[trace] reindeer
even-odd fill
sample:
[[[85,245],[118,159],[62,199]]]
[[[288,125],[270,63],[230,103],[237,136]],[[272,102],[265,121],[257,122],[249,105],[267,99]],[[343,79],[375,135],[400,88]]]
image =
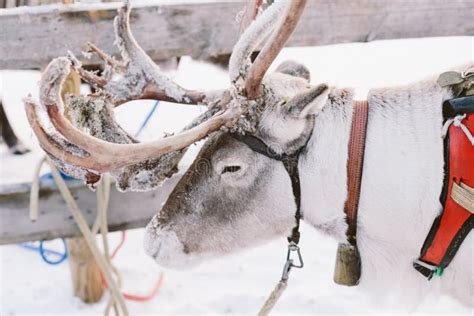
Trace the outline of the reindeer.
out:
[[[242,34],[230,58],[229,69],[231,86],[228,90],[203,92],[184,89],[166,77],[137,44],[131,33],[129,25],[130,4],[126,1],[115,19],[115,32],[123,61],[115,60],[90,43],[89,48],[105,61],[108,70],[103,77],[84,70],[74,55],[53,60],[46,70],[40,83],[40,104],[27,98],[26,108],[28,119],[42,147],[63,171],[85,181],[92,186],[99,181],[102,173],[111,172],[119,190],[148,190],[156,188],[177,171],[177,164],[191,144],[208,137],[195,160],[177,184],[167,201],[146,227],[145,250],[160,265],[175,268],[191,266],[209,258],[239,251],[288,234],[295,223],[295,205],[290,180],[283,164],[252,150],[235,135],[253,135],[279,153],[290,154],[301,151],[298,163],[301,183],[301,211],[304,222],[340,241],[345,241],[347,226],[343,209],[347,194],[347,169],[348,145],[354,98],[353,90],[311,84],[308,68],[294,62],[286,62],[270,74],[265,73],[295,27],[306,1],[297,0],[272,4]],[[418,302],[427,293],[434,290],[451,295],[467,306],[473,306],[474,282],[474,236],[470,234],[442,278],[429,282],[412,268],[412,263],[441,206],[439,200],[443,180],[442,101],[453,97],[450,88],[441,88],[433,79],[405,86],[372,90],[368,95],[369,117],[358,221],[358,243],[362,264],[360,287],[379,295],[399,291],[405,302]],[[144,98],[164,100],[178,103],[207,105],[208,109],[180,133],[147,143],[138,143],[114,121],[113,108],[131,100]],[[65,106],[60,98],[61,84],[72,69],[102,92],[84,97],[69,97]],[[252,64],[249,57],[261,41],[264,46]]]

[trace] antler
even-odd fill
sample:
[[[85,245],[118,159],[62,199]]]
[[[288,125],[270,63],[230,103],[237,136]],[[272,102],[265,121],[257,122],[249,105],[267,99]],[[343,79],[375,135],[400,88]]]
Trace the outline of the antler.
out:
[[[272,5],[253,23],[246,29],[241,39],[234,49],[229,65],[231,78],[231,82],[238,85],[242,94],[249,100],[255,99],[259,96],[262,79],[270,66],[293,32],[308,0],[293,0],[291,1],[279,2]],[[250,63],[250,57],[255,48],[268,34],[271,34],[253,64]],[[284,11],[284,18],[278,20],[278,18]],[[243,64],[241,60],[248,60]],[[275,25],[276,20],[279,24]]]
[[[242,34],[249,25],[255,20],[259,13],[259,10],[263,3],[263,0],[248,0],[248,4],[245,7],[242,13],[240,28],[240,34]]]
[[[106,70],[103,76],[84,70],[75,57],[54,59],[44,71],[40,84],[40,105],[29,98],[25,100],[27,117],[42,147],[58,164],[63,171],[93,184],[99,180],[101,173],[112,172],[120,189],[145,190],[160,184],[162,180],[176,172],[176,166],[190,145],[223,127],[234,128],[243,111],[249,111],[252,102],[245,102],[245,96],[259,89],[247,89],[247,80],[259,85],[258,76],[262,76],[291,33],[307,0],[296,0],[289,2],[279,2],[273,5],[248,27],[235,46],[230,62],[230,76],[234,93],[223,91],[216,93],[205,93],[184,89],[160,72],[159,68],[138,45],[129,29],[130,3],[125,1],[114,22],[117,41],[124,61],[117,61],[90,43],[90,49],[103,59],[106,65]],[[138,143],[125,132],[114,120],[113,107],[128,100],[151,97],[156,99],[189,104],[201,103],[208,105],[208,110],[196,119],[178,134],[146,143]],[[86,97],[69,97],[67,109],[60,95],[65,80],[72,68],[102,92]],[[250,64],[250,55],[255,47],[271,33],[270,39],[254,64]],[[111,79],[116,71],[123,75],[116,81]],[[275,27],[282,12],[286,12],[283,21]],[[292,30],[282,30],[288,27]]]
[[[116,38],[116,43],[121,53],[123,61],[118,61],[101,50],[92,43],[87,44],[89,51],[95,54],[105,62],[106,70],[104,76],[99,76],[93,72],[88,71],[82,68],[81,64],[70,52],[70,56],[75,69],[83,79],[98,88],[108,91],[117,105],[131,100],[142,99],[151,99],[167,101],[186,104],[205,104],[221,96],[224,91],[204,92],[186,89],[177,84],[161,72],[159,66],[154,63],[151,59],[137,43],[131,32],[129,23],[131,7],[129,0],[127,0],[118,11],[118,14],[114,21],[114,26]],[[118,73],[123,76],[117,81],[112,81],[113,73]]]
[[[135,162],[155,158],[161,155],[184,148],[205,137],[209,134],[217,130],[226,123],[230,122],[238,117],[240,112],[235,103],[203,123],[179,134],[148,143],[132,144],[117,144],[101,140],[81,131],[64,117],[64,106],[59,93],[64,82],[70,70],[71,64],[67,58],[57,58],[51,62],[45,71],[40,84],[40,101],[50,121],[54,127],[68,142],[65,147],[79,147],[87,154],[75,155],[66,150],[67,154],[61,154],[56,144],[44,137],[40,137],[41,144],[46,151],[67,163],[100,172],[104,172],[124,167]],[[46,131],[38,123],[38,112],[42,108],[29,100],[26,108],[30,123],[37,134],[42,134]]]

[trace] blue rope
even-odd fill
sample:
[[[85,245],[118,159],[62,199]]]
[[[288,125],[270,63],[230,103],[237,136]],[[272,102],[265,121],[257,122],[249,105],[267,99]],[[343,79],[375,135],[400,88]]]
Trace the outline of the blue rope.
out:
[[[19,245],[26,249],[37,251],[41,254],[40,255],[44,262],[50,265],[57,265],[65,261],[68,257],[67,252],[67,247],[65,239],[61,237],[64,247],[64,252],[60,252],[50,249],[44,248],[44,242],[42,239],[39,243],[39,247],[33,245],[28,243],[23,243]],[[138,137],[146,127],[149,121],[159,106],[159,101],[156,101],[144,120],[137,132],[135,133],[135,137]],[[47,173],[40,177],[42,179],[51,179],[53,178],[51,173]],[[74,179],[74,178],[60,172],[61,176],[66,180]],[[51,260],[50,257],[55,256],[60,258],[57,260]]]
[[[65,174],[59,170],[58,170],[61,176],[64,180],[75,180],[75,178]],[[40,179],[47,179],[52,180],[53,178],[52,174],[49,172],[41,176],[40,175]]]
[[[58,260],[54,261],[48,258],[46,254],[48,252],[52,253],[51,252],[51,250],[47,249],[44,248],[44,242],[42,239],[40,242],[39,248],[39,252],[43,261],[50,265],[57,265],[63,262],[67,259],[68,256],[67,251],[67,247],[66,242],[64,238],[61,238],[64,247],[64,251],[62,255]]]
[[[44,247],[44,241],[40,241],[38,246],[36,246],[31,243],[24,243],[20,244],[21,247],[30,250],[39,252],[42,259],[45,263],[52,265],[57,265],[63,262],[67,259],[68,255],[67,254],[67,247],[64,238],[61,238],[62,241],[64,246],[64,250],[63,252],[59,252],[55,250],[49,249]],[[54,260],[51,259],[52,256],[57,257],[60,259]]]
[[[147,115],[139,129],[135,134],[134,136],[137,137],[139,136],[146,126],[156,110],[157,110],[160,101],[158,99],[154,104],[154,105]]]

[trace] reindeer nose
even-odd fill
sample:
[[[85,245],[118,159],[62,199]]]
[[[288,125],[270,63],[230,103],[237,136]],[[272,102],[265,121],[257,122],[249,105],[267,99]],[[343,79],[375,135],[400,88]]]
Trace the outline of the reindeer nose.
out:
[[[180,241],[175,231],[167,227],[154,225],[153,219],[147,226],[145,230],[144,243],[145,252],[154,259],[156,263],[163,267],[177,269],[183,269],[191,267],[200,262],[195,258],[190,256],[189,249],[185,247],[182,241]]]

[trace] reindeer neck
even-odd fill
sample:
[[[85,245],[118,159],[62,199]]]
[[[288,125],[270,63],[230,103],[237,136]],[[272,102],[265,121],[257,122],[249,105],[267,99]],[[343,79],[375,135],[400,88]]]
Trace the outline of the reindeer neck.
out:
[[[302,211],[304,220],[309,224],[333,236],[340,241],[345,240],[347,226],[343,209],[347,194],[347,166],[348,146],[352,114],[353,91],[345,89],[335,89],[331,93],[323,110],[316,118],[315,127],[306,151],[302,156],[300,162],[300,173],[302,188]]]
[[[441,103],[451,95],[447,90],[439,87],[435,80],[430,79],[409,85],[397,87],[374,89],[368,95],[370,113],[364,162],[364,174],[363,189],[366,193],[363,197],[359,206],[359,221],[364,221],[365,230],[386,237],[388,228],[381,223],[390,223],[391,227],[409,222],[413,214],[429,216],[438,211],[438,200],[443,178],[443,144],[440,136],[442,124]],[[333,90],[322,112],[316,117],[314,131],[307,146],[308,150],[301,158],[300,167],[302,190],[302,212],[305,222],[343,242],[347,228],[344,211],[344,204],[347,197],[347,169],[348,146],[352,117],[353,92],[349,90]],[[390,193],[399,192],[401,184],[411,187],[405,189],[403,195]],[[390,202],[379,198],[380,191],[390,198]],[[420,204],[420,196],[426,197]],[[382,171],[384,176],[380,177]]]

